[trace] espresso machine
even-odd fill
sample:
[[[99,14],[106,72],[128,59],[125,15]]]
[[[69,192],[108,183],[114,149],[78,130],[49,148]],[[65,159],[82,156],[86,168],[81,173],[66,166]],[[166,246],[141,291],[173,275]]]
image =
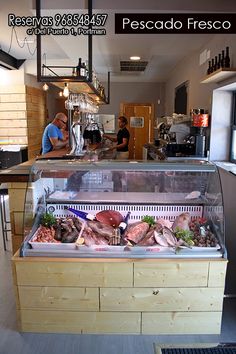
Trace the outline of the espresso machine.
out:
[[[195,156],[198,157],[205,157],[206,155],[206,128],[208,127],[209,121],[209,116],[208,112],[204,109],[200,108],[193,108],[195,109],[191,109],[190,114],[191,112],[191,125],[193,128],[195,132],[194,131],[195,143]]]

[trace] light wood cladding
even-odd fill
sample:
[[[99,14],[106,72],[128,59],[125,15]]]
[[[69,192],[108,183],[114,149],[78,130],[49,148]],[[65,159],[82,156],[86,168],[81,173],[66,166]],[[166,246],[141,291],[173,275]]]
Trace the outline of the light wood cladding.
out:
[[[42,136],[46,121],[46,96],[43,90],[32,87],[21,85],[17,86],[0,87],[0,140],[4,141],[4,143],[22,145],[28,145],[28,158],[30,159],[35,157],[40,154]]]
[[[21,304],[22,309],[26,308],[51,309],[65,310],[86,311],[99,311],[99,288],[89,288],[67,287],[19,287],[19,300]]]
[[[225,281],[225,276],[227,264],[225,262],[221,262],[219,263],[210,263],[209,268],[209,273],[208,286],[211,287],[220,287],[220,286],[224,287]]]
[[[30,159],[36,157],[40,152],[42,139],[42,135],[45,127],[46,121],[46,97],[45,92],[37,88],[31,87],[26,86],[26,95],[27,113],[27,117],[28,135],[27,133],[28,141],[28,158]]]
[[[30,257],[20,258],[17,254],[13,259],[14,274],[21,331],[32,332],[80,333],[151,334],[220,334],[224,287],[222,281],[225,277],[227,259],[206,260],[202,259],[195,260],[191,259],[107,259]],[[217,279],[219,271],[221,280],[217,287],[212,284],[213,279]],[[159,272],[161,280],[161,286],[155,286],[155,279]],[[201,274],[196,278],[195,268]],[[153,286],[146,286],[149,282],[153,282]],[[151,276],[144,277],[149,271]]]
[[[12,237],[12,244],[13,254],[18,250],[21,245],[23,241],[24,235],[24,231],[23,218],[25,202],[27,183],[22,183],[18,182],[16,183],[8,183],[9,206],[10,214],[11,227]]]
[[[15,120],[17,119],[12,119],[11,122],[11,128],[26,128],[27,126],[27,121],[25,119],[21,119]],[[1,119],[1,126],[6,127],[9,125],[9,120],[5,119]]]
[[[220,334],[221,326],[221,322],[222,312],[169,312],[165,313],[142,313],[142,334],[157,334],[162,335],[169,334],[167,335],[176,334]]]
[[[89,265],[85,263],[76,263],[76,264],[68,262],[48,262],[46,257],[44,262],[37,263],[33,262],[29,264],[28,262],[17,262],[16,267],[17,277],[19,285],[52,286],[71,286],[94,287],[112,287],[118,285],[124,287],[128,287],[132,286],[133,278],[133,265],[130,263],[125,264],[115,263],[90,263]]]
[[[192,261],[191,263],[185,263],[181,261],[180,262],[176,261],[177,262],[161,262],[157,265],[156,263],[150,263],[144,264],[135,263],[134,268],[134,283],[136,287],[143,286],[147,287],[151,286],[155,286],[159,287],[163,286],[167,287],[174,286],[179,286],[183,287],[188,286],[192,287],[201,286],[207,286],[209,267],[209,262],[205,261],[200,262],[196,261]]]
[[[120,313],[98,312],[86,312],[66,311],[53,311],[21,310],[22,331],[29,332],[35,332],[50,333],[54,332],[59,333],[75,333],[84,334],[82,333],[115,334],[117,333],[124,334],[130,333],[139,334],[140,330],[141,317],[140,313],[126,313],[118,312]]]
[[[22,93],[25,94],[26,92],[26,86],[24,85],[4,85],[6,86],[1,86],[0,88],[0,92],[3,94],[18,94]]]
[[[168,311],[222,311],[222,299],[224,292],[224,288],[177,288],[134,288],[130,289],[124,288],[101,288],[101,311],[157,311],[163,312]]]

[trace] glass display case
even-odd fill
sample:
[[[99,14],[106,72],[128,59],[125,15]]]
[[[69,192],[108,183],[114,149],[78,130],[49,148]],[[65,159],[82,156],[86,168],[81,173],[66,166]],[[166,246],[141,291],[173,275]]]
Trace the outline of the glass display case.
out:
[[[74,257],[137,258],[217,258],[226,257],[224,234],[224,217],[221,185],[217,167],[213,164],[206,161],[192,160],[168,162],[104,161],[95,162],[56,160],[39,160],[32,167],[29,184],[26,195],[24,218],[25,238],[20,250],[20,256]]]

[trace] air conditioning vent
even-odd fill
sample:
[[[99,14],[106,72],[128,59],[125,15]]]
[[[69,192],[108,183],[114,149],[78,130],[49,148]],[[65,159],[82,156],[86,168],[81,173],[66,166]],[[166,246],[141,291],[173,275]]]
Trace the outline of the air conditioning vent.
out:
[[[137,72],[141,72],[145,71],[146,67],[148,63],[148,61],[120,61],[120,71],[124,72],[125,71],[131,72],[129,71]]]

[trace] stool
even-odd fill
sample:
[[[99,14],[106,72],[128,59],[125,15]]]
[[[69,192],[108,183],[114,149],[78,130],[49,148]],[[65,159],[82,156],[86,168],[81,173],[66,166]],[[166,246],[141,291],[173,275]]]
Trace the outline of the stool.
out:
[[[3,237],[4,250],[6,251],[6,241],[8,241],[7,232],[10,231],[12,230],[8,228],[8,226],[10,223],[10,221],[7,221],[6,216],[6,211],[5,198],[8,194],[8,189],[0,189],[0,206],[1,218],[1,222]]]

